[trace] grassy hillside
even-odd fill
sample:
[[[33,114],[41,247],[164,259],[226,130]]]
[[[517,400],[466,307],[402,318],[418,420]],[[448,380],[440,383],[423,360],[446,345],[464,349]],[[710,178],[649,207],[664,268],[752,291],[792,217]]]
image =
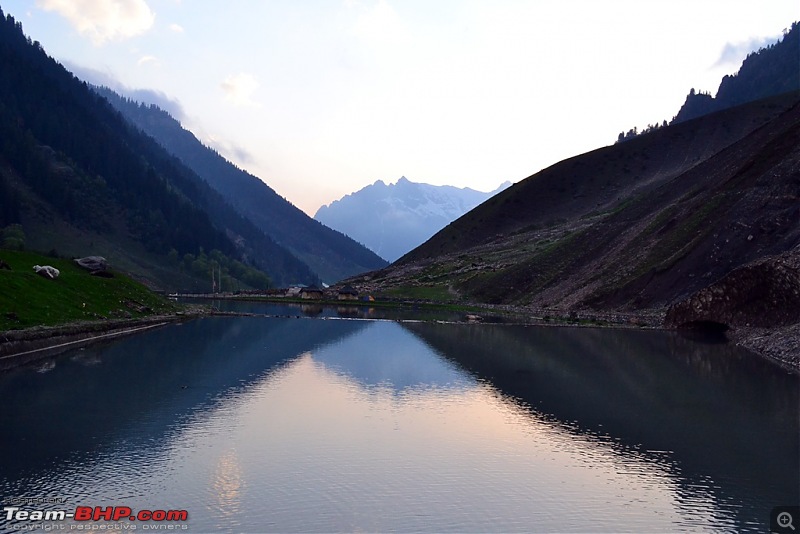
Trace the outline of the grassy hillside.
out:
[[[17,329],[40,325],[52,325],[70,322],[114,318],[133,318],[162,313],[172,313],[178,309],[174,304],[121,273],[113,272],[113,278],[96,277],[67,259],[52,258],[29,252],[0,250],[0,259],[7,263],[12,269],[0,269],[0,330]],[[53,281],[34,273],[33,265],[50,265],[60,270],[60,276]]]

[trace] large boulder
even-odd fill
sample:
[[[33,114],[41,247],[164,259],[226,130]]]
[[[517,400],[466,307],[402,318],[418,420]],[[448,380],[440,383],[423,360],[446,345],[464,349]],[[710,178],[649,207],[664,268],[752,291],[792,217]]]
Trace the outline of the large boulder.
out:
[[[781,257],[772,257],[736,269],[715,283],[698,291],[686,299],[675,304],[668,309],[665,319],[665,326],[675,328],[698,326],[713,324],[725,327],[741,326],[770,327],[788,325],[800,322],[800,271],[793,260],[793,252]]]
[[[79,258],[74,260],[77,265],[93,273],[99,271],[103,271],[107,270],[108,266],[107,260],[103,257],[99,256],[87,256],[89,257]]]

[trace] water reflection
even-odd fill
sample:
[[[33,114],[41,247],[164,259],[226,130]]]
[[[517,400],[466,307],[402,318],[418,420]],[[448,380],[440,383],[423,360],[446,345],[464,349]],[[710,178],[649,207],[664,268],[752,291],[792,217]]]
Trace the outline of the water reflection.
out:
[[[574,434],[613,438],[627,455],[632,449],[666,464],[679,483],[678,497],[691,505],[700,492],[714,497],[716,509],[734,517],[738,529],[763,529],[771,508],[780,502],[800,501],[800,421],[798,417],[800,401],[797,377],[773,366],[732,345],[700,345],[673,333],[585,329],[578,336],[572,328],[492,327],[473,328],[463,325],[447,325],[446,329],[426,324],[407,324],[403,326],[418,335],[441,354],[483,378],[533,411]]]
[[[323,321],[309,329],[305,321],[249,318],[237,318],[230,320],[204,319],[167,327],[62,356],[49,362],[54,371],[38,375],[25,368],[0,375],[0,399],[16,409],[0,411],[0,426],[15,429],[0,438],[0,455],[5,458],[15,457],[16,461],[3,466],[3,474],[21,472],[64,460],[74,455],[81,457],[109,442],[121,440],[133,449],[157,441],[165,431],[192,414],[201,413],[216,402],[223,402],[227,394],[259,378],[263,373],[300,353],[353,334],[364,327],[365,322]]]
[[[397,392],[412,388],[444,388],[463,387],[465,383],[465,375],[463,369],[441,358],[432,357],[430,348],[419,341],[414,334],[393,324],[388,326],[378,326],[373,323],[358,333],[322,348],[313,354],[314,361],[321,363],[335,372],[343,373],[367,388],[381,386]]]
[[[0,376],[0,394],[14,409],[0,412],[0,454],[15,461],[0,463],[0,495],[65,496],[76,502],[189,510],[194,531],[565,531],[764,530],[771,505],[798,502],[798,380],[727,345],[702,345],[664,333],[581,329],[230,317],[206,319],[169,327],[59,357],[45,374],[25,368]]]
[[[218,527],[223,529],[229,527],[242,514],[243,510],[241,505],[243,480],[242,470],[235,450],[230,450],[218,458],[216,468],[210,486],[215,497],[216,510],[219,520]]]

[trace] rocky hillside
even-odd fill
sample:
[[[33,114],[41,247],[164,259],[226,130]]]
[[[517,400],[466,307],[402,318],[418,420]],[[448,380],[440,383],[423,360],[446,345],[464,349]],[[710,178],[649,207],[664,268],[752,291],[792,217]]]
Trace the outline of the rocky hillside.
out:
[[[320,208],[315,215],[315,219],[349,236],[368,247],[390,263],[420,245],[448,224],[499,192],[511,185],[508,181],[494,191],[486,193],[469,188],[459,188],[451,186],[437,186],[409,181],[406,177],[401,177],[396,184],[387,185],[381,180]]]
[[[455,299],[559,309],[631,310],[662,309],[719,280],[734,269],[764,256],[778,254],[800,246],[800,93],[791,93],[672,125],[636,139],[578,156],[537,173],[468,213],[388,269],[354,281],[369,290],[410,287],[446,287]]]

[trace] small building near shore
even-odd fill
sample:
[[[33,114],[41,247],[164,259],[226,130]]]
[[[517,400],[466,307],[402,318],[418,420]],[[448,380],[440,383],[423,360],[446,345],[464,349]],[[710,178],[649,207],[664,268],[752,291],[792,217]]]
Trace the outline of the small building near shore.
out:
[[[300,290],[300,299],[317,300],[321,300],[323,297],[323,291],[319,288],[315,286],[311,286],[309,287],[305,287]]]
[[[299,286],[292,286],[287,289],[285,295],[287,297],[299,297],[303,288]]]
[[[351,286],[348,285],[339,290],[337,299],[341,301],[354,300],[358,300],[358,291]]]

